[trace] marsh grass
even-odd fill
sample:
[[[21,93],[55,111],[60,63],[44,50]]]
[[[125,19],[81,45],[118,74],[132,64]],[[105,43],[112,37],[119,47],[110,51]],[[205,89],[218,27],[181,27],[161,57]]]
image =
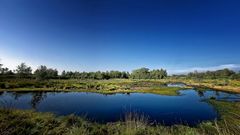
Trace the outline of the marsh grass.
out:
[[[58,92],[56,91],[68,92],[72,91],[83,92],[92,92],[105,94],[124,93],[149,93],[165,95],[177,95],[179,94],[178,90],[184,89],[183,88],[173,87],[166,87],[166,83],[164,81],[160,80],[133,80],[123,79],[101,80],[82,80],[70,79],[68,80],[53,80],[43,81],[39,82],[35,80],[11,80],[7,82],[0,82],[4,84],[4,87],[0,88],[0,91],[15,91],[20,92],[25,91],[30,92],[39,91],[52,92],[50,91]]]
[[[39,81],[32,79],[16,79],[0,80],[0,91],[6,91],[4,90],[11,91],[86,91],[102,93],[108,94],[107,93],[113,94],[111,93],[140,92],[138,91],[153,93],[158,94],[175,95],[179,94],[175,91],[171,92],[168,92],[172,90],[165,91],[166,84],[171,83],[178,83],[180,82],[188,85],[181,89],[190,88],[206,89],[212,89],[221,91],[232,92],[240,93],[240,80],[222,79],[203,79],[199,80],[184,78],[169,78],[165,79],[161,79],[157,80],[151,79],[121,79],[99,80],[90,80],[68,79],[53,79],[45,81]]]

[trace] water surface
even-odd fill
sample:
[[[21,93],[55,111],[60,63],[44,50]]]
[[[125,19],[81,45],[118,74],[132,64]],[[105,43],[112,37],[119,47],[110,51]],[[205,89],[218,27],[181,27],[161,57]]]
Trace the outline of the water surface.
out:
[[[217,111],[211,105],[203,100],[208,99],[213,96],[218,100],[240,101],[240,95],[222,92],[212,91],[206,91],[184,90],[180,91],[180,96],[168,96],[152,94],[140,93],[122,94],[106,95],[94,93],[66,92],[30,92],[26,93],[12,92],[3,92],[0,96],[1,106],[8,107],[12,107],[20,109],[34,109],[41,112],[52,112],[58,115],[63,115],[74,114],[82,116],[83,115],[89,119],[93,121],[102,122],[112,122],[117,121],[123,119],[127,112],[135,112],[142,115],[148,117],[151,122],[161,123],[166,125],[181,124],[195,125],[202,121],[211,120],[218,118]]]

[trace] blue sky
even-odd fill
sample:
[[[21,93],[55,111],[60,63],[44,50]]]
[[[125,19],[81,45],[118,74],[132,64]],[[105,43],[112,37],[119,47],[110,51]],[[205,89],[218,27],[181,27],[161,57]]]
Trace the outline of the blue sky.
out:
[[[41,64],[61,70],[93,71],[102,70],[121,70],[130,71],[133,69],[141,67],[156,68],[166,68],[172,73],[184,72],[194,70],[218,69],[223,67],[238,68],[240,63],[240,3],[236,0],[133,0],[48,0],[0,0],[0,53],[1,63],[8,67],[13,68],[21,62],[25,62],[35,68]]]

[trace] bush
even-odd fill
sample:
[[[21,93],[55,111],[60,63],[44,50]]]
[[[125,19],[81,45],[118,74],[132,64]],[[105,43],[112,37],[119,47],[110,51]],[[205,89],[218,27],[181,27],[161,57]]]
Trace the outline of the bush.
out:
[[[0,87],[1,89],[5,89],[6,88],[5,83],[0,83]]]

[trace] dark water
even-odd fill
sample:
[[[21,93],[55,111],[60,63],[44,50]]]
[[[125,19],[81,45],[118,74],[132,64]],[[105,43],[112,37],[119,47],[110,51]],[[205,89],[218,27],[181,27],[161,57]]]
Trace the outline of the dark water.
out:
[[[5,92],[1,93],[0,96],[1,106],[8,107],[12,107],[22,109],[35,109],[42,112],[52,112],[58,115],[66,115],[70,114],[83,115],[87,117],[88,119],[99,122],[112,122],[117,121],[123,119],[125,114],[128,112],[134,112],[148,117],[151,122],[161,123],[166,125],[181,124],[195,125],[202,121],[209,120],[213,120],[219,117],[215,109],[210,105],[203,100],[208,99],[213,96],[218,100],[240,101],[240,95],[221,92],[211,91],[207,91],[201,92],[193,90],[182,90],[180,96],[167,96],[151,94],[136,93],[128,94],[121,94],[107,95],[92,93],[88,93],[70,92],[66,93],[62,92],[48,92],[44,93],[36,92],[27,93]]]

